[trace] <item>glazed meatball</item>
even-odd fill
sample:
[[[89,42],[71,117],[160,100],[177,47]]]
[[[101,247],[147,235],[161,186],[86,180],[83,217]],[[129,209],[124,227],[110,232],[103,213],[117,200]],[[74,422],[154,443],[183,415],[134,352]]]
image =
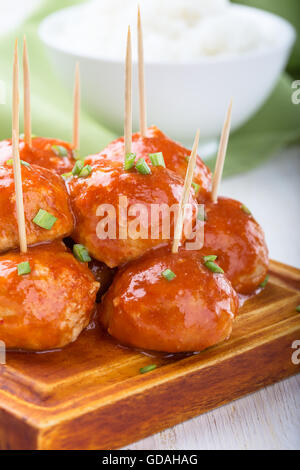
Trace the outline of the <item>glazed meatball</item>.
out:
[[[183,189],[183,180],[173,172],[163,167],[151,166],[151,174],[141,174],[135,169],[126,172],[121,163],[102,159],[94,163],[90,174],[87,178],[73,177],[67,182],[74,214],[76,218],[75,232],[71,236],[76,242],[85,245],[91,255],[111,268],[119,266],[142,255],[148,250],[163,244],[170,244],[174,229],[175,211],[170,213],[170,225],[165,215],[161,217],[157,210],[164,204],[163,213],[167,214],[168,208],[179,204]],[[189,199],[190,214],[186,216],[186,221],[195,219],[197,211],[197,203],[192,190]],[[120,199],[128,206],[122,211],[119,206]],[[170,234],[163,229],[166,225],[170,226]],[[127,214],[127,225],[125,219]],[[120,219],[124,211],[124,216]]]
[[[61,241],[31,248],[25,255],[16,251],[7,253],[0,256],[0,340],[4,341],[8,349],[18,349],[39,351],[60,348],[71,342],[75,341],[81,332],[88,324],[93,311],[97,291],[99,286],[86,264],[78,262],[67,250]],[[26,274],[19,272],[20,267],[25,266],[20,263],[29,263],[31,272]]]
[[[218,265],[223,268],[226,275],[231,282],[236,291],[242,294],[249,294],[253,292],[265,278],[268,270],[268,250],[262,228],[255,220],[249,211],[242,203],[232,199],[223,197],[219,197],[217,203],[208,203],[205,205],[206,215],[206,219],[204,230],[204,248],[199,252],[200,256],[213,254],[218,256],[217,261]]]
[[[70,206],[69,197],[62,178],[49,170],[33,165],[26,166],[22,163],[21,167],[23,186],[23,194],[27,239],[28,245],[31,245],[46,241],[51,241],[66,236],[72,232],[74,225],[74,221]],[[7,163],[0,167],[0,252],[19,247],[17,220],[13,167]],[[45,221],[38,220],[41,215],[49,219],[45,226]]]
[[[223,274],[214,274],[201,263],[196,252],[183,250],[176,254],[172,254],[163,249],[159,249],[155,254],[146,255],[135,263],[131,263],[122,269],[116,276],[102,303],[99,307],[99,317],[102,324],[114,338],[126,345],[144,349],[168,352],[200,351],[224,340],[230,336],[234,318],[238,309],[238,301],[237,296],[230,283]]]
[[[152,125],[147,131],[147,136],[143,137],[138,133],[134,134],[132,140],[132,152],[136,153],[137,159],[143,157],[149,162],[149,154],[160,152],[163,153],[165,163],[167,168],[173,171],[184,179],[186,174],[188,161],[191,151],[169,138],[156,127]],[[193,180],[199,187],[197,187],[197,197],[200,203],[209,196],[211,189],[211,173],[209,169],[204,163],[198,155]],[[98,155],[87,157],[85,161],[90,164],[102,157],[109,159],[123,162],[124,148],[124,138],[122,137],[112,142]]]
[[[20,159],[29,163],[34,164],[53,171],[59,175],[70,172],[74,166],[75,160],[73,157],[73,152],[70,144],[61,140],[38,137],[32,138],[32,144],[30,148],[21,138],[19,149],[20,155]],[[12,152],[12,144],[11,140],[5,140],[0,143],[0,163],[1,165],[13,157]]]

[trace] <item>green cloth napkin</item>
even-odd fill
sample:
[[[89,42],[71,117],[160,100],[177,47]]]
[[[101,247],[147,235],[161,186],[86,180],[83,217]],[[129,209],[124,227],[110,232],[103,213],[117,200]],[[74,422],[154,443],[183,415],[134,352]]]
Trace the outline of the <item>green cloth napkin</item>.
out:
[[[7,90],[7,105],[0,105],[0,139],[7,138],[11,133],[11,89],[12,57],[15,36],[22,40],[24,32],[27,37],[30,55],[33,134],[70,140],[72,132],[72,90],[66,90],[58,79],[48,60],[44,47],[37,34],[37,28],[43,18],[55,10],[82,2],[82,0],[44,0],[40,6],[30,18],[15,31],[4,37],[0,37],[0,79],[5,82]],[[231,135],[224,171],[224,177],[249,170],[260,164],[275,153],[275,151],[300,138],[300,105],[293,105],[291,101],[291,80],[285,74],[279,81],[274,91],[266,103],[250,121]],[[81,112],[81,147],[80,152],[82,156],[99,151],[116,136],[101,123],[92,118],[87,112]],[[215,159],[210,157],[208,164],[213,168]]]

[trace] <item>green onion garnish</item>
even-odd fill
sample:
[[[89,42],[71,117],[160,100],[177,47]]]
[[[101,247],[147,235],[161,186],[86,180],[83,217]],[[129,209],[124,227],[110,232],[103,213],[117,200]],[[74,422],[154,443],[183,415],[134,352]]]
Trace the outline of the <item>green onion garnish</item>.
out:
[[[134,165],[135,160],[136,158],[136,154],[134,153],[127,153],[125,157],[124,166],[124,170],[127,171],[131,169]]]
[[[77,160],[72,170],[72,175],[79,175],[84,166],[84,164],[81,160]]]
[[[192,182],[192,186],[194,189],[196,195],[198,193],[200,189],[200,185],[194,182]]]
[[[81,171],[80,172],[78,176],[81,178],[83,178],[87,177],[91,174],[92,170],[92,167],[89,165],[85,165]]]
[[[47,230],[51,230],[57,219],[56,217],[46,211],[42,209],[39,209],[38,213],[36,215],[33,220],[34,223],[40,227],[45,229]]]
[[[82,262],[90,262],[91,260],[91,256],[90,258],[89,253],[85,246],[80,244],[74,244],[73,249],[73,253],[76,259],[77,259]]]
[[[31,166],[28,162],[21,160],[20,161],[21,165],[23,165],[30,168]],[[6,164],[10,166],[14,165],[13,164],[13,159],[10,159],[6,161]]]
[[[83,156],[82,158],[77,150],[73,150],[72,153],[73,158],[76,160],[81,160],[85,158]]]
[[[221,273],[223,274],[224,272],[222,268],[212,261],[206,261],[204,264],[208,269],[214,273]]]
[[[152,174],[151,173],[151,171],[148,165],[144,159],[145,158],[140,158],[136,163],[136,165],[135,165],[138,172],[144,175]]]
[[[197,219],[201,221],[205,221],[207,220],[207,216],[204,208],[203,210],[202,207],[198,207]]]
[[[166,269],[166,270],[162,272],[162,275],[166,280],[171,281],[176,277],[175,273],[169,269]]]
[[[69,173],[65,173],[60,176],[65,180],[66,180],[73,176],[72,172],[67,172]]]
[[[19,137],[22,141],[23,140],[25,136],[24,132],[23,134],[22,132]],[[31,138],[36,138],[37,136],[35,134],[31,134]]]
[[[157,365],[156,364],[152,364],[147,366],[146,366],[140,369],[140,373],[142,374],[152,371],[157,368]]]
[[[251,211],[247,208],[247,205],[246,207],[243,203],[241,207],[241,208],[246,214],[251,215],[252,215]]]
[[[300,306],[299,304],[296,308],[296,311],[300,313]]]
[[[60,145],[54,145],[53,144],[52,149],[57,156],[64,157],[68,156],[68,152],[66,148]]]
[[[260,285],[261,288],[265,288],[268,283],[269,279],[269,275],[267,275],[265,279]]]
[[[162,151],[157,153],[149,154],[149,157],[153,166],[159,166],[166,167]]]
[[[26,262],[21,262],[17,267],[19,277],[21,275],[29,274],[31,271],[30,265],[28,261],[24,261]]]
[[[215,261],[217,259],[217,255],[206,255],[208,256],[204,256],[203,259],[204,262],[211,261]]]

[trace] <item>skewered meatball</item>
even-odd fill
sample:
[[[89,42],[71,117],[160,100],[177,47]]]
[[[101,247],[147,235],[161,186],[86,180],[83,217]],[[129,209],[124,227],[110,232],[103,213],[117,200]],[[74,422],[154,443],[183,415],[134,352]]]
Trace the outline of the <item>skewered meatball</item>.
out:
[[[206,221],[204,231],[204,248],[199,252],[200,256],[213,254],[218,256],[217,263],[223,270],[237,292],[244,294],[249,294],[254,291],[265,278],[268,270],[268,251],[263,231],[246,207],[241,203],[235,200],[223,197],[219,197],[217,203],[207,203],[205,206],[207,220]]]
[[[143,137],[138,133],[134,134],[132,140],[132,151],[137,154],[137,158],[144,157],[149,162],[149,154],[160,152],[163,153],[164,160],[167,168],[173,171],[184,179],[186,174],[188,162],[191,151],[169,138],[159,130],[156,126],[152,126],[147,131],[147,136]],[[204,200],[209,196],[211,188],[211,173],[209,169],[204,163],[198,155],[197,163],[195,168],[193,182],[200,186],[197,189],[197,197],[200,202]],[[122,137],[112,142],[98,155],[93,155],[86,158],[85,162],[90,164],[103,157],[108,159],[122,162],[124,153],[124,138]]]
[[[101,322],[111,335],[123,344],[144,349],[171,352],[200,351],[228,338],[231,333],[233,321],[238,309],[238,301],[237,296],[230,283],[223,274],[214,274],[201,263],[196,252],[182,250],[177,254],[172,254],[164,249],[160,249],[154,254],[148,254],[136,262],[126,266],[117,274],[98,311]]]
[[[32,145],[30,148],[21,138],[19,149],[20,155],[20,159],[32,164],[38,165],[44,168],[46,168],[60,174],[66,173],[72,170],[75,162],[72,149],[69,143],[60,140],[40,137],[34,137],[32,140]],[[12,158],[12,144],[11,140],[5,140],[0,143],[0,163],[1,165]]]
[[[0,340],[4,341],[8,349],[45,350],[59,348],[71,342],[75,341],[81,332],[88,324],[93,311],[96,294],[99,286],[86,264],[78,262],[67,250],[61,241],[31,248],[25,255],[16,251],[7,253],[0,256]],[[25,274],[20,273],[28,271],[21,263],[28,263],[32,272]]]
[[[163,167],[151,166],[151,174],[141,174],[135,169],[128,171],[123,170],[123,164],[105,159],[99,160],[93,165],[91,174],[86,178],[74,177],[67,181],[73,209],[76,219],[76,226],[72,237],[76,242],[84,245],[92,256],[112,268],[137,258],[153,247],[169,243],[174,231],[174,212],[170,214],[170,235],[163,230],[167,218],[156,217],[154,212],[162,203],[170,207],[179,204],[183,189],[183,180],[173,172]],[[124,209],[128,216],[128,223],[126,229],[124,217],[120,222],[119,197],[127,197],[128,211]],[[191,219],[194,220],[197,212],[197,202],[191,193],[189,200],[192,215]],[[109,225],[111,230],[105,239]],[[107,213],[107,207],[111,208],[111,212]],[[108,218],[107,229],[104,224]],[[116,229],[114,234],[114,222]],[[158,204],[154,208],[153,204]],[[120,230],[124,228],[124,233]]]
[[[74,225],[74,221],[70,207],[69,198],[62,178],[49,170],[33,165],[26,166],[22,163],[21,167],[23,186],[23,194],[27,239],[28,244],[31,245],[46,241],[51,241],[68,235],[72,232]],[[19,247],[14,178],[12,165],[6,164],[0,167],[0,252]]]

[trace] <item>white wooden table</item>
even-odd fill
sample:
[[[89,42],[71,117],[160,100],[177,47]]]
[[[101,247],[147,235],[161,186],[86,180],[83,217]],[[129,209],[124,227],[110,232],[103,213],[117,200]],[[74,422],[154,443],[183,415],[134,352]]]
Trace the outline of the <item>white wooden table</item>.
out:
[[[300,449],[300,375],[274,385],[227,405],[205,414],[127,447],[129,449],[166,450],[191,449]],[[257,219],[265,229],[271,257],[279,261],[300,267],[300,247],[299,243],[300,223],[299,209],[300,195],[299,177],[300,173],[300,148],[295,147],[282,152],[263,166],[249,173],[225,180],[222,185],[222,194],[236,198],[242,201],[250,208]],[[4,32],[22,18],[40,0],[1,0],[0,31]]]

